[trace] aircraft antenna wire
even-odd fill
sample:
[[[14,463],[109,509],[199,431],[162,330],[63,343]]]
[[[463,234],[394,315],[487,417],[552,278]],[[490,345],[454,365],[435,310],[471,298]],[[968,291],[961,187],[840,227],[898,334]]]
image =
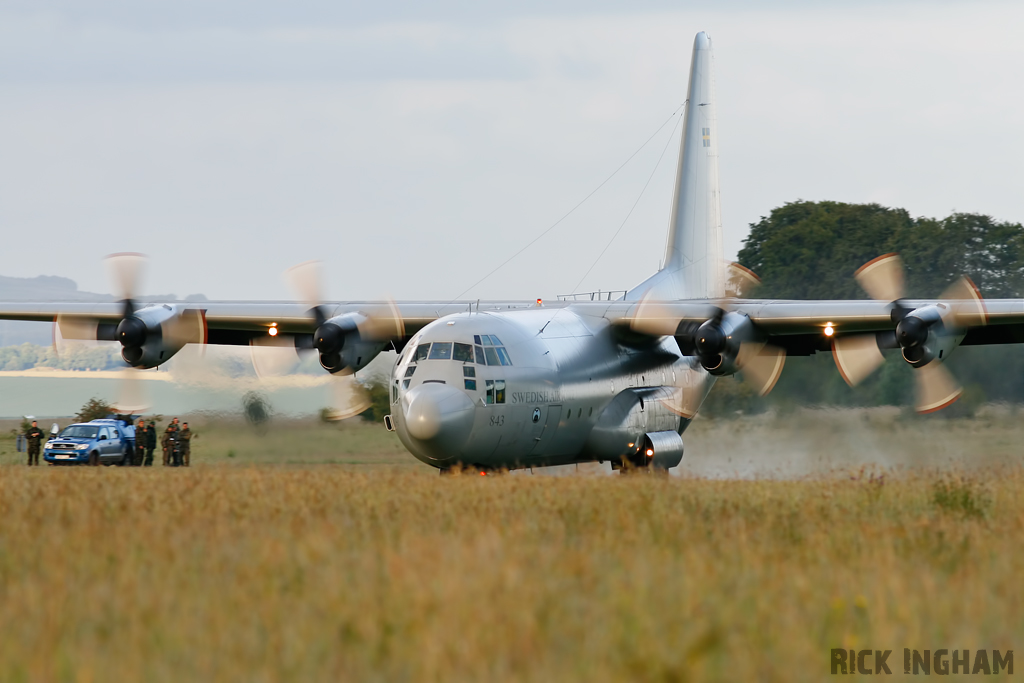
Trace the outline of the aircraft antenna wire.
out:
[[[661,132],[664,128],[687,105],[688,99],[676,108],[664,122],[617,168],[593,190],[554,223],[501,263],[456,296],[448,303],[453,303],[494,274],[550,232],[578,209],[614,177]]]
[[[676,127],[674,126],[671,134],[665,144],[652,171],[636,199],[621,223],[618,228],[574,288],[570,291],[576,292],[593,270],[619,235],[626,224],[645,193],[656,173],[671,143],[675,138]]]

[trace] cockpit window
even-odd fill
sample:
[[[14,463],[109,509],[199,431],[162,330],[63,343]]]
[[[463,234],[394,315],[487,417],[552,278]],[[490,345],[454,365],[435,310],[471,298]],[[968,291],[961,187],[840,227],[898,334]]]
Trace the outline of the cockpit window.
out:
[[[453,360],[461,362],[466,362],[473,363],[473,348],[471,344],[459,343],[454,343]]]
[[[477,345],[481,345],[481,339],[480,335],[474,335],[474,343]]]
[[[486,360],[483,348],[480,346],[474,346],[475,351],[476,363],[482,365],[486,365]]]
[[[432,346],[427,359],[449,360],[452,356],[452,352],[453,342],[435,342]]]
[[[504,347],[496,347],[496,351],[499,358],[501,362],[501,365],[510,366],[512,365],[511,361]]]
[[[492,346],[491,337],[488,335],[481,335],[482,343],[483,346]]]
[[[427,359],[430,347],[430,343],[425,343],[417,346],[415,354],[413,361],[419,361]]]
[[[501,364],[497,354],[495,348],[487,345],[484,349],[488,365],[496,366]]]
[[[404,376],[405,378],[409,378],[412,377],[416,370],[416,366],[409,366],[406,370]]]
[[[503,345],[499,338],[494,335],[489,335],[492,345],[497,346],[501,346]]]

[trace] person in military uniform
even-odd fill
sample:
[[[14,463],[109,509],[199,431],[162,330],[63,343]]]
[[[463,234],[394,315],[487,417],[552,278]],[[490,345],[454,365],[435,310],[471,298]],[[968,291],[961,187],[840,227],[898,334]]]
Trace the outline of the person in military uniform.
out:
[[[175,437],[177,430],[177,426],[175,421],[171,421],[166,428],[161,440],[163,451],[163,465],[168,467],[171,463],[172,453],[172,441]]]
[[[147,439],[147,430],[145,421],[140,419],[135,431],[135,451],[132,465],[138,467],[143,464]]]
[[[26,431],[25,435],[27,443],[27,448],[28,466],[39,466],[39,458],[41,441],[45,435],[43,431],[37,426],[37,421],[33,420],[30,428]]]
[[[152,466],[153,462],[153,455],[157,442],[155,421],[150,421],[146,434],[145,449],[146,447],[144,466]]]
[[[190,448],[191,432],[187,422],[184,422],[181,429],[178,434],[178,438],[180,446],[180,452],[183,466],[189,467],[190,462]]]

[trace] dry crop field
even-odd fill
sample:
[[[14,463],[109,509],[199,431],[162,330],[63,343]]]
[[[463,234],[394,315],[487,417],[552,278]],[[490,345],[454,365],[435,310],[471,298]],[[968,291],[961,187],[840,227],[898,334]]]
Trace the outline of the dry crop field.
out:
[[[0,483],[0,681],[364,680],[375,681],[585,680],[589,681],[822,680],[828,676],[831,647],[890,649],[889,667],[902,676],[902,648],[1012,649],[1024,640],[1021,585],[1024,470],[1009,460],[970,468],[848,468],[791,479],[729,479],[698,477],[444,477],[387,451],[376,460],[354,452],[329,464],[261,465],[246,459],[246,432],[220,434],[207,425],[208,462],[188,469],[28,468],[12,465],[8,443]],[[309,440],[293,463],[312,462],[333,438],[347,438],[370,448],[379,431],[349,434],[309,425],[266,448]],[[728,429],[711,423],[692,439],[712,444]],[[898,439],[911,438],[918,426],[890,426]],[[952,434],[977,432],[974,424],[948,427]],[[1011,432],[1012,421],[981,431]],[[751,422],[752,439],[768,428]]]

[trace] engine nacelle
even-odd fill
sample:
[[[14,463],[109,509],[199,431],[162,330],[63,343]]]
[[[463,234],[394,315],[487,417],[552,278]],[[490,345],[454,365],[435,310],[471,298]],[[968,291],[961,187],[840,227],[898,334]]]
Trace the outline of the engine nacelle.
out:
[[[684,451],[684,445],[680,434],[675,431],[659,431],[645,433],[642,446],[641,455],[646,460],[647,466],[659,470],[667,470],[680,464]]]
[[[936,359],[944,361],[964,338],[964,331],[948,327],[944,323],[944,316],[949,310],[941,305],[930,305],[911,311],[898,322],[896,329],[896,342],[900,346],[902,355],[905,361],[915,368],[921,367]]]
[[[187,343],[205,341],[205,326],[201,311],[181,309],[177,306],[166,304],[141,308],[119,322],[114,338],[122,344],[122,358],[132,367],[146,369],[157,367],[168,360]]]
[[[368,318],[359,313],[347,313],[327,320],[316,331],[313,338],[313,346],[317,349],[321,366],[332,374],[347,369],[358,371],[367,365],[387,346],[388,342],[361,338],[359,328],[368,322]]]
[[[701,364],[710,374],[718,376],[731,375],[738,371],[736,360],[742,343],[756,341],[758,336],[755,328],[747,316],[734,312],[727,312],[718,319],[708,320],[699,326],[693,336],[693,345]]]

